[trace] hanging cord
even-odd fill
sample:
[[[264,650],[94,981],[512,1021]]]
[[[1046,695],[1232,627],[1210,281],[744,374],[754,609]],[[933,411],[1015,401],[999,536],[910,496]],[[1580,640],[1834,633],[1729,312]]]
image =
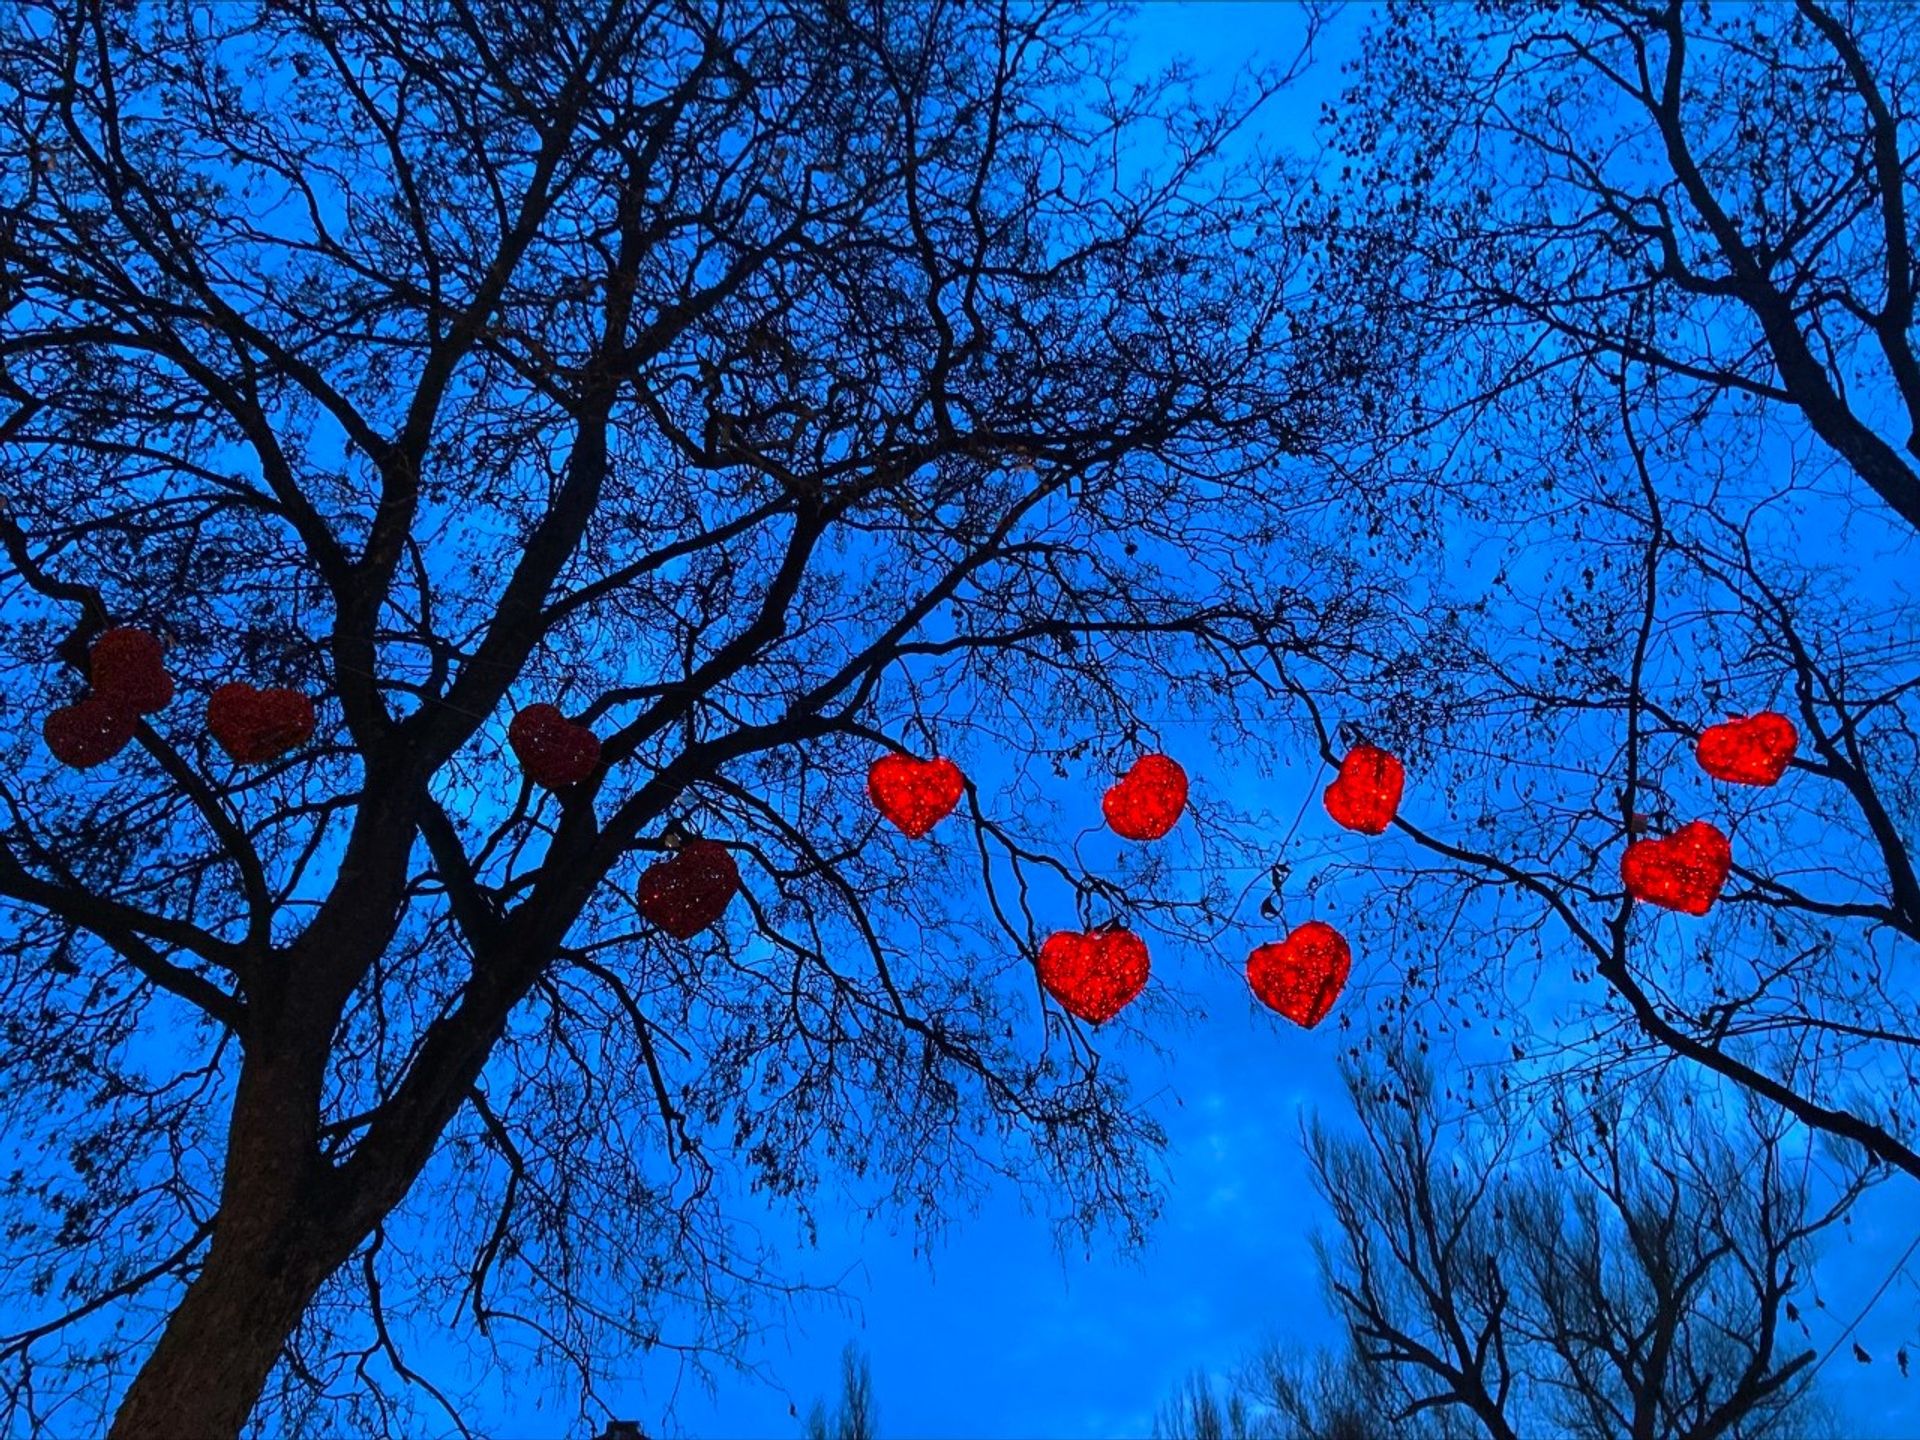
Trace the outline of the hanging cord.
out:
[[[1279,897],[1283,884],[1291,875],[1291,867],[1284,858],[1286,849],[1292,845],[1327,765],[1324,759],[1304,792],[1302,802],[1293,822],[1278,844],[1282,854],[1265,870],[1265,877],[1273,889],[1274,894],[1262,902],[1261,912],[1263,920],[1278,918],[1266,908]],[[1243,889],[1232,913],[1237,914],[1252,891],[1260,882],[1257,878]]]
[[[1327,762],[1323,760],[1312,782],[1307,787],[1299,810],[1292,825],[1281,843],[1282,849],[1291,844],[1299,828],[1310,805],[1321,775],[1325,772]]]
[[[1920,1232],[1915,1237],[1855,1318],[1846,1326],[1828,1349],[1806,1373],[1806,1378],[1795,1398],[1805,1394],[1811,1387],[1819,1372],[1864,1321],[1898,1276],[1902,1273],[1920,1245]]]

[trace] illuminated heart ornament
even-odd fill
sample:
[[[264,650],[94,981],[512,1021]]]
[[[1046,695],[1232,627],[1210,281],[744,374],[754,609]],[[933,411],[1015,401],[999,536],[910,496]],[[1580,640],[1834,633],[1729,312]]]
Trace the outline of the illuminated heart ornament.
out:
[[[271,760],[304,743],[314,733],[316,718],[312,702],[298,691],[285,688],[258,689],[246,683],[232,682],[217,687],[210,696],[207,714],[208,731],[232,760],[240,764],[254,764]]]
[[[1245,974],[1254,995],[1270,1008],[1302,1027],[1313,1028],[1328,1014],[1342,990],[1350,971],[1351,955],[1347,942],[1332,926],[1320,921],[1307,921],[1293,930],[1284,940],[1259,946],[1249,954]]]
[[[728,849],[717,842],[702,839],[689,842],[675,855],[650,865],[642,874],[638,892],[639,908],[647,920],[678,939],[687,940],[718,920],[739,888],[739,871]]]
[[[1621,858],[1621,875],[1628,893],[1638,900],[1697,916],[1706,914],[1722,890],[1731,870],[1730,842],[1715,826],[1703,821],[1694,821],[1663,838],[1638,840],[1627,846]]]
[[[1784,773],[1797,748],[1797,732],[1785,716],[1770,710],[1731,720],[1704,729],[1696,745],[1696,758],[1702,769],[1711,776],[1727,782],[1764,787],[1774,785]]]
[[[1139,757],[1123,777],[1104,792],[1101,809],[1110,828],[1125,839],[1148,842],[1163,837],[1174,827],[1183,812],[1188,793],[1188,779],[1182,767],[1165,754],[1152,753]]]
[[[50,713],[43,723],[42,732],[49,749],[60,762],[76,769],[89,769],[114,757],[134,735],[137,719],[133,711],[95,694]]]
[[[1146,942],[1128,930],[1118,928],[1085,932],[1056,932],[1043,944],[1035,963],[1041,984],[1068,1012],[1095,1025],[1112,1018],[1139,994],[1148,979],[1150,967]]]
[[[1404,786],[1404,767],[1395,756],[1374,746],[1361,743],[1347,753],[1337,777],[1324,792],[1323,803],[1330,816],[1342,827],[1373,836],[1383,832],[1394,817]]]
[[[868,773],[868,793],[879,812],[910,838],[920,838],[952,811],[965,789],[964,775],[952,761],[942,757],[924,761],[893,753],[876,760]]]
[[[590,728],[571,721],[554,705],[538,702],[519,711],[509,726],[508,741],[528,777],[545,788],[556,789],[588,779],[598,767],[601,755],[600,741]]]
[[[89,649],[89,674],[93,693],[120,707],[138,714],[149,714],[164,708],[174,696],[174,682],[163,663],[163,645],[155,635],[135,627],[113,627],[99,634]]]

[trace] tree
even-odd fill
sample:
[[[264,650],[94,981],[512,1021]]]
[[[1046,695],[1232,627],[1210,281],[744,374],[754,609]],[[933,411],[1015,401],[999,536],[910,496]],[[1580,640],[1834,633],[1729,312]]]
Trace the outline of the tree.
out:
[[[1462,1440],[1477,1433],[1470,1421],[1452,1409],[1438,1408],[1403,1414],[1390,1370],[1365,1361],[1351,1345],[1338,1355],[1324,1351],[1308,1354],[1276,1347],[1264,1351],[1249,1365],[1244,1387],[1254,1400],[1241,1403],[1263,1405],[1280,1433],[1315,1440]]]
[[[1181,716],[1207,715],[1237,768],[1269,764],[1279,741],[1242,673],[1321,646],[1365,647],[1393,615],[1392,585],[1315,546],[1307,466],[1370,384],[1364,332],[1285,322],[1303,243],[1286,225],[1296,178],[1278,162],[1226,163],[1224,146],[1287,77],[1262,75],[1220,110],[1192,103],[1175,80],[1121,84],[1113,19],[1076,5],[654,0],[164,0],[116,6],[25,0],[4,22],[0,119],[0,453],[9,761],[1,835],[7,1132],[24,1156],[8,1183],[7,1293],[31,1318],[1,1343],[8,1424],[111,1411],[114,1440],[270,1430],[405,1432],[416,1403],[459,1417],[464,1396],[408,1345],[420,1329],[566,1381],[588,1431],[619,1356],[735,1354],[755,1296],[783,1289],[722,1203],[751,1187],[811,1225],[811,1203],[891,1204],[923,1228],[991,1171],[1047,1187],[1063,1224],[1136,1238],[1154,1208],[1147,1159],[1160,1134],[1090,1032],[1037,995],[1028,961],[1046,928],[1119,916],[1160,938],[1212,935],[1231,909],[1226,872],[1249,860],[1228,794],[1200,795],[1197,890],[1152,857],[1097,871],[1045,806],[1049,775],[1099,782]],[[91,641],[111,624],[158,633],[181,692],[110,762],[78,774],[53,766],[37,732],[87,678]],[[639,920],[637,875],[692,833],[727,846],[745,886],[718,928],[682,944]],[[952,754],[976,772],[958,817],[917,848],[879,829],[859,790],[868,763],[888,749]],[[295,688],[319,703],[314,739],[261,765],[231,765],[207,740],[203,697],[224,682]],[[523,777],[505,740],[510,716],[551,702],[601,740],[592,776],[550,792]]]
[[[823,1400],[817,1400],[811,1408],[805,1426],[806,1440],[875,1440],[877,1433],[875,1407],[869,1363],[865,1355],[850,1343],[843,1352],[841,1398],[830,1414]]]
[[[1249,1415],[1239,1393],[1229,1393],[1223,1401],[1210,1377],[1201,1372],[1190,1376],[1173,1399],[1162,1406],[1155,1419],[1153,1434],[1157,1440],[1246,1440],[1251,1433]]]
[[[1323,1276],[1350,1338],[1346,1353],[1309,1359],[1271,1348],[1246,1368],[1232,1401],[1255,1422],[1231,1433],[1303,1436],[1509,1437],[1540,1433],[1581,1437],[1812,1436],[1835,1428],[1810,1388],[1817,1358],[1798,1308],[1811,1289],[1814,1246],[1884,1169],[1858,1164],[1809,1180],[1809,1156],[1795,1156],[1777,1109],[1748,1094],[1717,1104],[1711,1091],[1663,1082],[1594,1094],[1563,1084],[1539,1126],[1512,1104],[1472,1105],[1438,1090],[1430,1068],[1399,1060],[1383,1071],[1348,1073],[1361,1134],[1343,1135],[1315,1120],[1307,1141],[1317,1189],[1335,1216],[1331,1233],[1315,1240]]]
[[[1434,958],[1408,973],[1423,1041],[1483,1014],[1522,1026],[1513,993],[1547,994],[1587,1025],[1582,1047],[1555,1031],[1530,1043],[1590,1076],[1682,1059],[1920,1179],[1914,1098],[1920,891],[1914,865],[1919,676],[1910,575],[1920,517],[1920,383],[1914,313],[1915,77],[1920,75],[1920,22],[1908,6],[1582,3],[1484,3],[1465,13],[1399,5],[1371,34],[1334,126],[1351,178],[1322,209],[1322,288],[1356,313],[1395,317],[1408,393],[1379,420],[1364,458],[1448,539],[1423,658],[1355,679],[1420,763],[1424,803],[1409,804],[1395,903],[1374,906],[1373,948]],[[1621,848],[1696,818],[1711,818],[1733,838],[1732,883],[1706,921],[1665,917],[1623,894]],[[1707,782],[1691,751],[1707,724],[1770,707],[1791,717],[1801,746],[1784,783],[1760,791]],[[1448,962],[1454,954],[1509,957],[1493,971]],[[1292,693],[1309,702],[1320,685],[1303,667]]]

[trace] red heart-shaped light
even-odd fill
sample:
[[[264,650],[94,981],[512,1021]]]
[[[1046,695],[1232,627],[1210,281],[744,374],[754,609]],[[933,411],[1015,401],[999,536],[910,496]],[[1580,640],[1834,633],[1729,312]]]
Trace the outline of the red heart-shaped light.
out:
[[[518,711],[508,729],[509,743],[527,775],[536,783],[553,790],[591,777],[599,763],[601,755],[600,741],[590,728],[568,720],[556,706],[540,702]]]
[[[77,769],[87,769],[102,763],[117,754],[133,736],[137,722],[134,712],[103,697],[94,695],[49,713],[42,725],[43,735],[50,750],[62,763]]]
[[[1636,899],[1692,915],[1705,915],[1718,896],[1730,873],[1731,857],[1729,841],[1715,826],[1703,821],[1694,821],[1664,838],[1635,841],[1627,846],[1621,858],[1621,873],[1626,890]]]
[[[919,838],[953,810],[965,788],[964,775],[952,761],[942,757],[924,761],[897,754],[887,754],[874,762],[868,775],[869,796],[879,812],[910,838]]]
[[[1038,975],[1042,985],[1069,1013],[1097,1025],[1113,1017],[1141,992],[1149,976],[1149,956],[1144,940],[1123,928],[1085,932],[1056,932],[1044,943],[1037,959]]]
[[[251,764],[269,761],[307,741],[314,732],[316,720],[312,703],[301,692],[284,688],[257,689],[247,683],[231,682],[217,687],[210,696],[206,724],[214,739],[235,763]]]
[[[1102,799],[1102,811],[1110,828],[1125,839],[1147,842],[1164,836],[1174,827],[1183,811],[1188,793],[1188,779],[1182,767],[1165,754],[1152,753],[1139,757],[1123,777],[1107,789]]]
[[[1348,944],[1334,928],[1321,921],[1309,921],[1295,928],[1284,940],[1259,946],[1250,953],[1246,967],[1246,978],[1255,995],[1266,1005],[1299,1025],[1312,1029],[1330,1012],[1350,972],[1351,956]]]
[[[1404,767],[1394,755],[1371,745],[1361,744],[1348,751],[1337,777],[1327,788],[1322,799],[1327,812],[1342,827],[1373,836],[1382,833],[1394,817],[1404,786]]]
[[[1696,745],[1696,757],[1702,769],[1720,781],[1767,787],[1780,780],[1797,748],[1797,733],[1786,717],[1776,712],[1764,711],[1751,716],[1730,720],[1704,729]]]
[[[152,713],[166,707],[174,695],[174,681],[163,665],[163,645],[155,635],[135,627],[113,627],[99,634],[89,650],[89,669],[92,692],[117,706],[138,714]]]
[[[733,857],[721,843],[702,839],[689,842],[674,856],[654,863],[643,872],[639,887],[639,908],[647,920],[678,939],[687,940],[718,920],[739,887],[739,873]]]

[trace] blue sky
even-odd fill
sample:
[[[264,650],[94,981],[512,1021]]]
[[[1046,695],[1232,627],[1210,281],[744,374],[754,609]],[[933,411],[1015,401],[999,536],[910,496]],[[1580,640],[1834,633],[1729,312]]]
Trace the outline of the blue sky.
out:
[[[1319,1217],[1297,1141],[1304,1107],[1335,1102],[1335,1029],[1300,1033],[1251,1004],[1241,982],[1223,969],[1204,984],[1213,997],[1206,1022],[1171,1040],[1176,1055],[1160,1075],[1185,1105],[1164,1104],[1173,1141],[1166,1212],[1148,1247],[1137,1255],[1058,1253],[1043,1217],[1023,1213],[1009,1193],[959,1223],[930,1260],[914,1261],[908,1239],[852,1222],[824,1241],[813,1267],[822,1275],[852,1264],[847,1291],[860,1301],[860,1316],[800,1316],[768,1354],[804,1412],[813,1392],[833,1392],[839,1347],[851,1338],[870,1354],[887,1435],[1084,1436],[1144,1434],[1156,1405],[1191,1368],[1226,1368],[1265,1333],[1315,1339],[1329,1332],[1305,1235]],[[793,1434],[786,1396],[729,1383],[713,1398],[686,1396],[678,1418],[691,1435]]]
[[[1205,1013],[1191,1024],[1155,1030],[1164,1052],[1121,1046],[1130,1075],[1169,1132],[1165,1211],[1144,1250],[1057,1248],[1049,1221],[1003,1187],[972,1214],[959,1214],[929,1254],[906,1227],[822,1200],[820,1246],[804,1250],[791,1213],[742,1205],[737,1216],[788,1257],[786,1278],[822,1283],[840,1277],[844,1304],[811,1303],[786,1315],[767,1313],[761,1340],[740,1358],[764,1377],[721,1375],[714,1391],[677,1380],[669,1361],[613,1395],[615,1411],[659,1430],[671,1399],[673,1430],[693,1436],[794,1437],[813,1397],[834,1395],[840,1349],[854,1341],[871,1359],[884,1435],[1118,1437],[1147,1433],[1155,1410],[1193,1370],[1225,1371],[1264,1341],[1331,1345],[1339,1339],[1306,1242],[1324,1221],[1299,1144],[1302,1122],[1316,1110],[1344,1121],[1347,1106],[1334,1059],[1345,1038],[1335,1020],[1308,1034],[1269,1014],[1249,997],[1234,956],[1166,958],[1164,965]],[[1185,54],[1208,84],[1224,84],[1250,63],[1290,60],[1301,40],[1306,12],[1288,3],[1147,4],[1135,18],[1134,65],[1144,73]],[[1841,1350],[1828,1370],[1829,1390],[1865,1437],[1920,1434],[1920,1402],[1894,1371],[1891,1353],[1911,1331],[1919,1298],[1911,1275],[1896,1278],[1856,1332],[1878,1363],[1860,1368]],[[1867,1201],[1854,1225],[1830,1245],[1820,1275],[1830,1313],[1851,1321],[1869,1302],[1914,1234],[1912,1185],[1894,1182]],[[1355,28],[1351,14],[1322,39],[1317,67],[1253,132],[1270,145],[1310,150],[1319,102],[1336,94]],[[495,1436],[556,1434],[556,1420],[528,1388],[480,1408],[481,1430]],[[1257,798],[1272,813],[1289,819],[1324,781],[1302,764]],[[1397,978],[1391,957],[1360,954],[1345,1004],[1360,1010],[1369,987]],[[1227,794],[1237,781],[1229,758],[1175,752],[1194,770],[1196,787]],[[1330,829],[1312,805],[1307,840]],[[1416,775],[1408,804],[1421,800]]]

